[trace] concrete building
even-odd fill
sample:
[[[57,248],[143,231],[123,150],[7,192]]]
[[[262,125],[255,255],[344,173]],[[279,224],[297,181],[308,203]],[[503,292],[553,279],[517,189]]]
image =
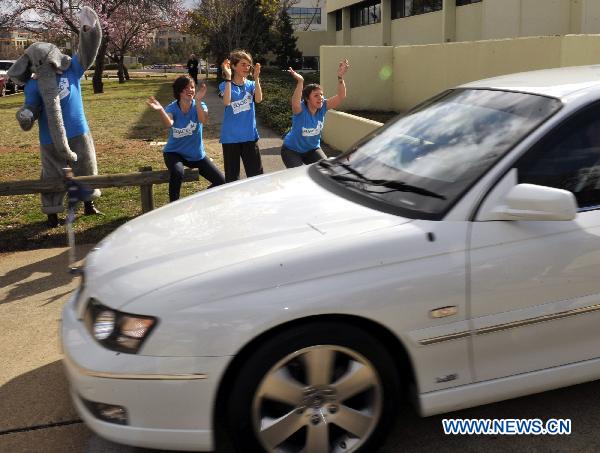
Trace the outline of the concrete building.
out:
[[[149,44],[162,48],[169,48],[172,44],[179,43],[185,43],[189,40],[189,36],[181,33],[173,29],[160,29],[152,32],[148,37]]]
[[[391,46],[524,37],[600,33],[600,0],[362,0],[328,0],[327,5],[327,30],[335,30],[334,45],[354,45]]]
[[[27,30],[19,29],[0,29],[0,58],[14,57],[22,54],[26,47],[28,47],[32,42],[36,41],[34,34]]]
[[[335,34],[327,29],[328,24],[327,17],[327,0],[296,0],[288,9],[288,13],[294,25],[295,35],[297,38],[297,48],[303,53],[303,68],[319,69],[319,50],[321,45],[335,45]]]
[[[326,0],[296,0],[287,10],[296,31],[327,31],[327,17]]]

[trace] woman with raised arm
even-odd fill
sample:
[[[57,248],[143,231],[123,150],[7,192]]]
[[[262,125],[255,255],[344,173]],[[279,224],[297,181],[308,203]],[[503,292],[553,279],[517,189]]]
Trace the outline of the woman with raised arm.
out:
[[[202,100],[208,91],[206,86],[203,82],[196,91],[194,80],[189,76],[179,76],[173,83],[173,93],[175,100],[165,108],[154,97],[150,97],[147,102],[152,109],[158,112],[164,125],[170,129],[167,143],[163,149],[164,159],[170,174],[169,185],[169,198],[171,202],[179,199],[181,185],[184,174],[184,167],[195,168],[199,169],[199,174],[211,183],[210,187],[224,184],[225,180],[222,174],[205,153],[202,135],[202,125],[208,123],[208,110],[206,105]]]
[[[252,57],[247,51],[237,50],[231,53],[229,58],[222,63],[222,70],[224,81],[219,86],[225,107],[220,140],[223,150],[225,177],[227,182],[238,180],[240,171],[240,157],[243,162],[246,175],[250,177],[263,174],[262,160],[257,142],[259,138],[255,115],[255,103],[262,102],[262,91],[260,83],[260,64],[252,65]],[[249,75],[253,75],[253,80],[248,80]]]
[[[291,100],[293,117],[291,129],[284,138],[281,154],[284,164],[288,168],[314,163],[326,157],[320,146],[321,135],[327,110],[337,108],[346,96],[346,88],[344,80],[344,76],[350,66],[347,59],[339,62],[337,74],[337,94],[325,100],[320,84],[310,84],[305,87],[303,77],[291,68],[287,71],[298,81]]]

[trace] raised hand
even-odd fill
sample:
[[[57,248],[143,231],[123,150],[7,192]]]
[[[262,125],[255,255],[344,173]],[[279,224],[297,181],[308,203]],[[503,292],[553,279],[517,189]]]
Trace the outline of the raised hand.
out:
[[[350,65],[347,59],[343,59],[345,60],[340,61],[337,73],[338,77],[343,78],[343,77],[347,71],[349,69]]]
[[[253,73],[253,77],[254,79],[258,79],[260,76],[261,67],[260,63],[256,63],[254,66]]]
[[[223,78],[227,79],[231,79],[232,75],[230,61],[229,59],[225,59],[222,64],[222,70]]]
[[[293,76],[296,81],[300,82],[304,80],[302,75],[301,75],[295,71],[290,67],[289,68],[287,71],[289,73]]]
[[[201,101],[205,96],[207,92],[207,85],[203,82],[199,82],[198,87],[197,85],[196,93],[195,97],[197,101]]]
[[[151,96],[147,99],[147,103],[150,108],[157,111],[161,110],[163,108],[159,101],[158,101],[152,96]]]

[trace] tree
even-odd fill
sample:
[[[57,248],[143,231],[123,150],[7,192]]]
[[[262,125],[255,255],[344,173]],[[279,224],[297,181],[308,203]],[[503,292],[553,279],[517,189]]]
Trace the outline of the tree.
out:
[[[145,46],[148,35],[153,31],[164,27],[175,28],[180,28],[187,15],[179,2],[173,2],[168,12],[151,7],[141,8],[133,3],[127,3],[118,7],[113,16],[114,25],[111,34],[111,38],[107,49],[107,53],[111,60],[117,63],[119,83],[123,83],[129,78],[127,70],[124,64],[124,58],[127,53],[133,51],[140,51]]]
[[[40,17],[40,23],[52,34],[54,30],[58,34],[67,29],[71,34],[78,34],[77,12],[81,6],[86,5],[95,10],[99,17],[102,26],[103,36],[95,63],[95,67],[93,80],[94,94],[103,92],[102,76],[104,69],[104,63],[114,34],[119,35],[117,30],[125,28],[133,23],[123,24],[124,13],[122,8],[132,8],[138,10],[136,14],[144,11],[144,17],[150,22],[161,21],[170,16],[176,23],[180,16],[178,12],[182,9],[182,0],[21,0],[20,12],[35,11]]]
[[[286,68],[291,65],[293,60],[302,56],[302,53],[297,49],[296,45],[297,37],[294,36],[294,30],[291,19],[287,11],[287,8],[282,8],[278,16],[274,32],[275,38],[272,40],[276,43],[274,52],[277,56],[277,63],[280,68]]]
[[[19,9],[16,0],[0,0],[0,29],[10,28],[10,27],[14,26],[19,16]]]
[[[219,63],[223,61],[232,50],[239,48],[246,49],[260,59],[261,54],[265,52],[269,45],[269,31],[278,12],[281,7],[279,0],[203,0],[196,10],[191,13],[192,20],[189,30],[203,39],[205,53],[213,55]]]

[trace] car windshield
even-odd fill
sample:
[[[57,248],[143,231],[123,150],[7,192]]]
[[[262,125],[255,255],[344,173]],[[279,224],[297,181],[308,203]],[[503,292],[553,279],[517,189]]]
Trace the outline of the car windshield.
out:
[[[11,67],[13,63],[11,62],[0,62],[0,70],[6,71]]]
[[[352,149],[333,160],[321,162],[319,169],[335,182],[351,190],[392,206],[406,216],[432,219],[441,218],[460,196],[467,189],[509,150],[560,108],[562,104],[558,99],[522,93],[491,90],[459,89],[447,92],[416,108],[404,116],[379,129],[360,142]]]

